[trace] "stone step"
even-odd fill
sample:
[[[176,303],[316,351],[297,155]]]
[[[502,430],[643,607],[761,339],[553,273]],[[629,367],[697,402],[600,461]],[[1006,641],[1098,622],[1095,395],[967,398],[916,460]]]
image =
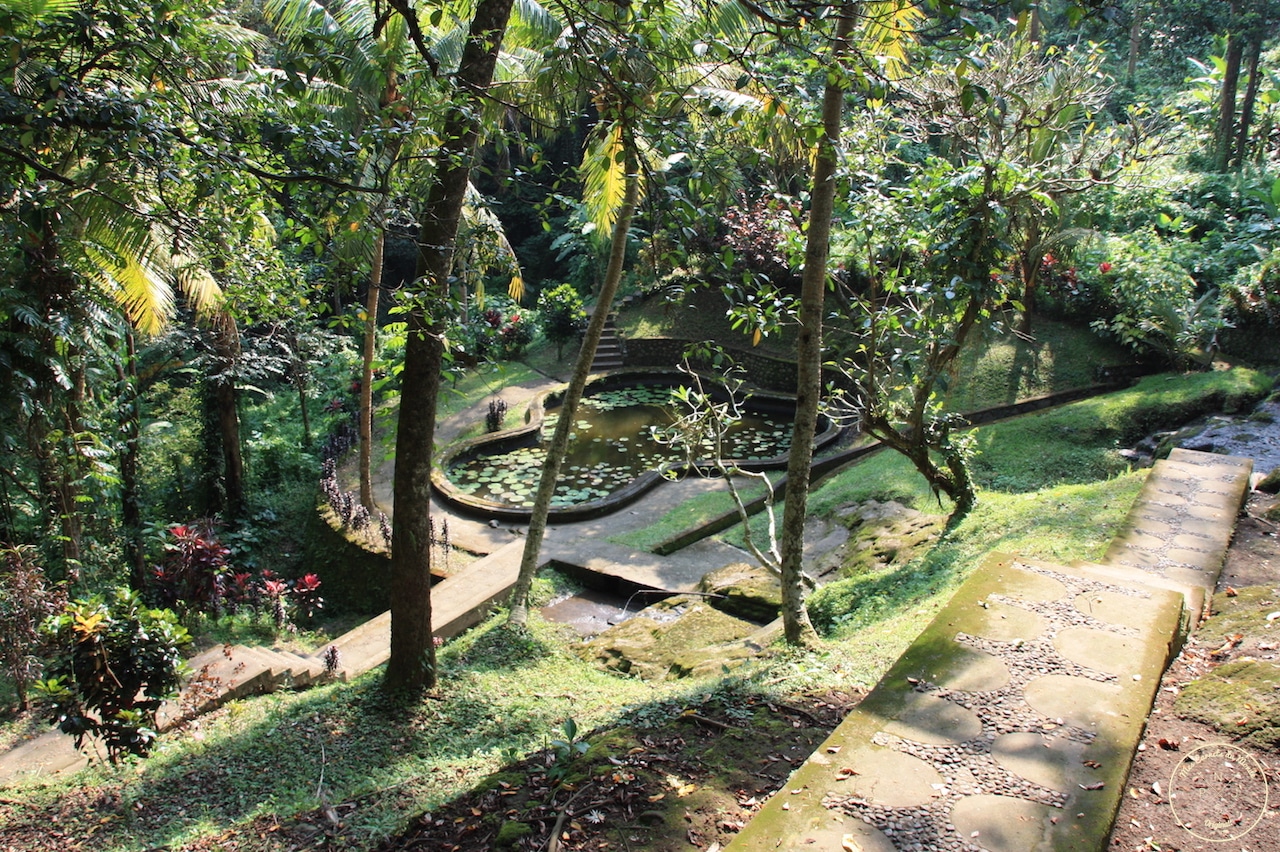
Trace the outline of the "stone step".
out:
[[[390,612],[388,611],[365,622],[358,627],[336,639],[318,653],[322,654],[331,646],[336,647],[339,653],[339,676],[344,680],[348,680],[382,664],[389,658]]]
[[[1101,562],[1108,565],[1126,567],[1150,576],[1209,591],[1214,588],[1233,533],[1236,518],[1248,492],[1252,460],[1179,449],[1153,467],[1129,515]]]

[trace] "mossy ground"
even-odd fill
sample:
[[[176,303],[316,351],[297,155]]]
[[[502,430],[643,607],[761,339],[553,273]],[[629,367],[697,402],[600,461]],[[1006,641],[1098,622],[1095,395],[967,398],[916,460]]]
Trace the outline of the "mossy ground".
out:
[[[1248,741],[1280,753],[1280,586],[1273,585],[1240,589],[1215,596],[1213,613],[1196,636],[1197,649],[1206,654],[1209,662],[1216,663],[1205,675],[1185,686],[1174,703],[1174,710],[1180,715],[1209,725],[1225,736]]]

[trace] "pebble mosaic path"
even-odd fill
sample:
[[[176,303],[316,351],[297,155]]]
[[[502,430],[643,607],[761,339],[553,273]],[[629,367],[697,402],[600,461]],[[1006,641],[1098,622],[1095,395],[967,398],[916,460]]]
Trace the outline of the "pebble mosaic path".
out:
[[[1162,673],[1215,584],[1249,482],[1251,460],[1179,450],[1156,466],[1102,564],[1054,565],[994,553],[970,578],[861,704],[729,845],[728,852],[772,850],[1016,852],[1105,849],[1127,775]]]

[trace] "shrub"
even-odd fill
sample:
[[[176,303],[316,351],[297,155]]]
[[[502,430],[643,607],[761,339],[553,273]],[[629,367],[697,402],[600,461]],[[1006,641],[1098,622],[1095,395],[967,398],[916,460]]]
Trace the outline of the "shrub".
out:
[[[278,629],[288,626],[297,612],[309,618],[324,605],[319,593],[320,581],[315,573],[293,580],[280,579],[271,569],[262,569],[257,576],[251,571],[236,571],[229,561],[230,550],[217,539],[212,522],[202,521],[189,525],[176,525],[167,531],[173,540],[166,542],[164,562],[155,570],[155,583],[158,599],[184,614],[199,613],[216,617],[224,612],[252,609],[270,613]]]
[[[562,358],[564,345],[582,334],[587,324],[587,316],[581,297],[573,286],[566,283],[544,291],[539,295],[538,310],[542,320],[543,333],[549,342],[556,346],[558,360]]]
[[[156,737],[156,714],[163,701],[176,693],[184,666],[181,651],[191,638],[170,610],[144,608],[137,594],[127,589],[116,589],[110,605],[98,598],[71,601],[43,627],[59,648],[57,659],[49,668],[50,677],[35,686],[51,700],[51,717],[61,731],[74,737],[78,749],[87,737],[100,737],[113,764],[126,755],[146,756]]]
[[[35,681],[40,671],[40,657],[47,643],[39,627],[46,619],[65,606],[66,596],[64,587],[47,585],[43,569],[36,561],[36,549],[28,544],[0,548],[0,662],[13,681],[20,711],[28,709],[28,686]]]
[[[209,519],[202,519],[189,524],[175,525],[169,528],[162,561],[154,572],[154,582],[159,600],[164,605],[186,611],[215,612],[220,608],[227,593],[226,583],[229,578],[230,568],[228,560],[231,551],[217,539],[215,522]]]
[[[1141,355],[1157,357],[1175,369],[1203,366],[1212,358],[1217,345],[1217,336],[1224,326],[1214,294],[1197,294],[1195,280],[1172,259],[1170,249],[1155,232],[1148,232],[1139,238],[1112,237],[1084,251],[1079,276],[1105,295],[1115,312],[1094,322],[1095,329],[1112,336]]]
[[[536,335],[537,318],[535,313],[522,310],[507,297],[493,296],[487,300],[488,307],[470,316],[467,322],[459,327],[454,341],[466,361],[477,362],[483,360],[507,360],[517,357]]]

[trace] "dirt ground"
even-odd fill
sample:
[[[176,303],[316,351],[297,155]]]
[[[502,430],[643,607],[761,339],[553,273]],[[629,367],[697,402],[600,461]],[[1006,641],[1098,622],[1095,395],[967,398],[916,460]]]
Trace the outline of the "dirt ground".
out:
[[[1165,852],[1280,852],[1280,743],[1275,734],[1280,716],[1280,525],[1260,517],[1275,500],[1255,492],[1237,528],[1208,618],[1167,671],[1131,773],[1111,840],[1112,850],[1161,850]],[[1266,680],[1250,681],[1260,671]]]

